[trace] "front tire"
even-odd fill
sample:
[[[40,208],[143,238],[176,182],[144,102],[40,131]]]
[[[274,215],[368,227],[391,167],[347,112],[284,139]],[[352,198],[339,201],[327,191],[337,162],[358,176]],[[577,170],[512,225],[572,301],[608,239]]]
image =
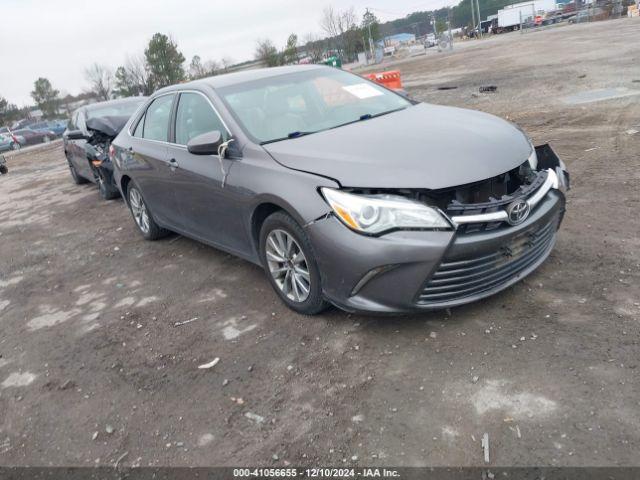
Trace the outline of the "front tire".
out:
[[[84,184],[88,182],[85,178],[79,175],[76,170],[72,163],[69,162],[69,167],[72,178],[75,184],[78,185]]]
[[[314,251],[306,234],[294,219],[284,212],[276,212],[267,218],[262,225],[260,233],[260,251],[261,259],[270,283],[280,298],[290,309],[305,315],[315,315],[326,309],[328,304],[324,299],[322,292],[320,272],[315,259]]]
[[[103,174],[99,169],[94,167],[94,174],[96,182],[98,186],[100,196],[104,200],[111,200],[116,198],[119,196],[119,192],[117,188],[111,182],[107,180]]]
[[[170,233],[165,229],[161,227],[156,223],[143,198],[139,187],[132,181],[128,184],[127,197],[127,202],[135,222],[140,232],[145,239],[151,241],[159,239]]]
[[[0,174],[4,174],[3,175],[8,173],[8,169],[6,165],[1,165],[0,168]]]

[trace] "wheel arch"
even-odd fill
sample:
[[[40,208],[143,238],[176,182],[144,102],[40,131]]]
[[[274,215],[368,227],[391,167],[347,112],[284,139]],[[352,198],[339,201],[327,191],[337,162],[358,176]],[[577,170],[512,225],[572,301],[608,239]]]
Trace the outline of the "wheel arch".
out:
[[[299,224],[301,228],[304,226],[304,221],[298,212],[290,205],[280,199],[271,197],[267,197],[260,200],[253,208],[250,221],[250,230],[251,240],[257,254],[259,254],[260,238],[260,230],[265,220],[271,215],[276,212],[281,211],[289,215]]]
[[[120,180],[120,186],[122,195],[125,202],[128,206],[129,202],[127,192],[128,186],[131,181],[131,177],[127,175],[122,175],[121,179]]]

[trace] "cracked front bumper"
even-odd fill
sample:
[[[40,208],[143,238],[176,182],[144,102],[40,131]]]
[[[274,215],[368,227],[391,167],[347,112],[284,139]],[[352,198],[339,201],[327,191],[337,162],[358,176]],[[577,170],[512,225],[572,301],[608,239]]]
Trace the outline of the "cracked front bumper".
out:
[[[460,234],[455,231],[397,231],[378,237],[368,237],[353,232],[332,216],[307,225],[306,230],[311,240],[321,273],[324,294],[329,301],[346,311],[386,313],[415,312],[456,306],[475,301],[503,290],[535,270],[549,255],[555,242],[555,233],[561,222],[565,207],[565,196],[560,190],[554,189],[549,191],[524,222],[516,226],[505,226],[496,230]]]

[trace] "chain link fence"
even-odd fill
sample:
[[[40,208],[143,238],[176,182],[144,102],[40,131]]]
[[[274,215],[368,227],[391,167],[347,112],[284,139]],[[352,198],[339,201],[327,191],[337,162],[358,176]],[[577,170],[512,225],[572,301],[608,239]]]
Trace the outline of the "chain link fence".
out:
[[[576,2],[567,3],[562,8],[552,12],[533,12],[521,11],[520,14],[521,19],[519,28],[522,33],[526,33],[551,27],[551,26],[563,23],[574,24],[623,18],[627,16],[627,11],[629,7],[636,4],[632,1],[618,0],[596,1],[589,4],[579,4]]]

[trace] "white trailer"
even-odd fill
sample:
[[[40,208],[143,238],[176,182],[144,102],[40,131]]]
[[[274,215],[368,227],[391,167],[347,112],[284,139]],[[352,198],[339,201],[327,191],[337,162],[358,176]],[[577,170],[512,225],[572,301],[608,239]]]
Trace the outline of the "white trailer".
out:
[[[511,30],[520,25],[520,23],[532,19],[537,15],[545,12],[555,10],[556,6],[555,0],[534,0],[523,2],[506,6],[502,9],[498,11],[498,28],[502,30]]]

